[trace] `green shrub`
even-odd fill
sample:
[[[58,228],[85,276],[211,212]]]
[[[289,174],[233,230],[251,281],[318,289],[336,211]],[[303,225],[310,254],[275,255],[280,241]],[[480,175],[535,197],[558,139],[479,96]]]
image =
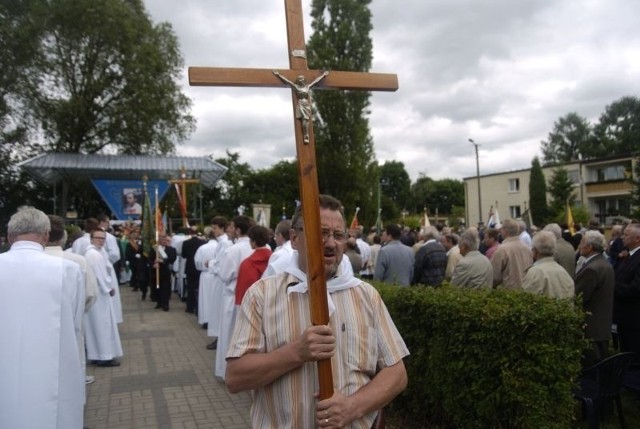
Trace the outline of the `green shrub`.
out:
[[[572,301],[551,299],[518,291],[498,290],[474,290],[444,287],[438,289],[421,287],[401,288],[380,284],[376,284],[411,353],[405,362],[409,379],[408,388],[390,406],[390,412],[411,417],[412,427],[504,428],[565,428],[570,426],[574,404],[571,389],[580,368],[580,357],[584,342],[582,331],[583,313]]]

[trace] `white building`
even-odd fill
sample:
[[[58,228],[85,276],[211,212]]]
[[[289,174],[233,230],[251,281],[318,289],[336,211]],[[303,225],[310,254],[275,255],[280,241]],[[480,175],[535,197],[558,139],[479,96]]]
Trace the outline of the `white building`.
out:
[[[633,188],[630,177],[636,178],[635,163],[631,156],[594,159],[550,166],[542,168],[548,186],[555,170],[563,167],[574,184],[575,205],[586,207],[593,219],[604,225],[610,225],[615,218],[628,215],[631,209],[631,192]],[[467,225],[477,225],[480,220],[487,223],[491,206],[497,207],[501,218],[519,218],[529,209],[529,194],[530,168],[517,170],[480,176],[480,193],[482,198],[479,205],[478,196],[478,180],[476,176],[464,178]],[[481,206],[482,216],[478,215]]]

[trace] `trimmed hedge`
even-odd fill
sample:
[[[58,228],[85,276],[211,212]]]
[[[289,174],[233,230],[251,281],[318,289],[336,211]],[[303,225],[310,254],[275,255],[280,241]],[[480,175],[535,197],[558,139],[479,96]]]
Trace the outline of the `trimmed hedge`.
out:
[[[411,353],[405,361],[409,379],[408,387],[390,406],[390,413],[410,417],[411,427],[501,428],[568,428],[571,423],[574,406],[571,390],[580,368],[580,355],[585,344],[582,328],[584,313],[570,300],[557,300],[518,291],[500,290],[472,290],[449,287],[435,288],[416,287],[405,288],[375,283]]]

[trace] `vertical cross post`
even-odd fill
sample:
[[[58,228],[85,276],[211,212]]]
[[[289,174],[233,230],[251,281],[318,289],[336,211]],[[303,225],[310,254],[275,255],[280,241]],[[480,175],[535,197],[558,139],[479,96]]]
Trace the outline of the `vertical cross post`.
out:
[[[189,67],[189,76],[190,86],[220,86],[291,87],[294,117],[300,196],[303,208],[304,234],[307,251],[307,279],[309,284],[311,321],[315,325],[329,324],[329,319],[320,216],[318,178],[312,120],[313,114],[307,123],[301,118],[299,94],[305,95],[294,87],[294,82],[299,82],[300,77],[305,82],[311,82],[306,86],[307,96],[311,86],[320,89],[331,89],[396,91],[398,87],[397,75],[390,74],[332,71],[331,72],[308,70],[301,0],[284,0],[286,13],[289,66],[290,70],[254,69],[197,67]],[[333,382],[331,360],[318,361],[319,399],[327,399],[333,395]]]

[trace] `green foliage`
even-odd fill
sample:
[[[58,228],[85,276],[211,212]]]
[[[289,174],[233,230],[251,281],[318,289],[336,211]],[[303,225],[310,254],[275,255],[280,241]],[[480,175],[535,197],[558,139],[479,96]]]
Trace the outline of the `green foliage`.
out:
[[[595,150],[599,156],[603,156],[620,155],[634,153],[640,151],[640,99],[632,96],[628,96],[620,99],[605,108],[605,112],[600,116],[598,124],[594,128],[595,139],[594,140]]]
[[[585,206],[572,206],[571,209],[572,215],[574,219],[574,223],[578,223],[582,225],[587,225],[592,218],[590,213]],[[567,220],[566,206],[551,214],[551,221],[562,225],[566,224]]]
[[[317,91],[313,94],[318,116],[314,128],[317,151],[318,178],[320,192],[331,194],[339,198],[347,210],[354,210],[356,206],[361,208],[361,214],[374,223],[377,213],[374,205],[377,180],[375,156],[367,118],[370,94],[363,91]],[[316,69],[350,71],[369,71],[372,62],[371,17],[367,0],[313,0],[311,13],[313,33],[307,45],[310,68]]]
[[[566,210],[566,204],[573,205],[575,198],[573,194],[573,184],[569,178],[567,170],[561,167],[554,170],[551,179],[550,178],[548,189],[551,196],[551,200],[550,209],[552,213],[557,213],[562,210]]]
[[[387,196],[393,201],[396,206],[402,209],[409,209],[411,194],[411,181],[403,163],[398,161],[386,161],[380,168],[380,181],[384,184],[385,194]]]
[[[547,192],[546,182],[539,159],[536,155],[533,160],[530,172],[529,193],[529,207],[530,207],[533,224],[538,225],[542,225],[546,223],[548,213],[548,209],[546,196]]]
[[[424,176],[419,178],[411,187],[413,196],[413,206],[410,208],[421,214],[426,206],[430,215],[437,212],[441,215],[452,214],[455,207],[465,207],[464,184],[462,181],[451,179],[434,180],[428,177]]]
[[[634,178],[632,175],[629,175],[629,180],[633,186],[631,193],[631,204],[634,208],[632,214],[635,219],[640,219],[640,175]],[[634,162],[635,166],[635,171],[640,171],[640,158],[635,158]]]
[[[626,96],[608,105],[596,124],[592,125],[584,118],[573,112],[561,117],[555,122],[553,131],[549,133],[547,140],[540,142],[545,165],[570,162],[582,159],[626,155],[640,151],[640,99],[634,96]]]
[[[182,72],[183,64],[176,38],[168,24],[153,25],[141,0],[54,0],[46,3],[46,18],[40,22],[43,33],[37,44],[39,52],[26,71],[27,89],[21,96],[28,100],[27,106],[43,130],[48,149],[60,152],[95,153],[108,148],[129,154],[168,153],[174,151],[174,141],[184,141],[193,129],[195,120],[187,113],[191,103],[181,92],[177,82]]]
[[[570,300],[556,300],[512,290],[467,290],[447,286],[437,289],[420,287],[402,288],[376,284],[411,353],[405,361],[409,380],[408,388],[390,406],[391,413],[410,417],[411,427],[501,428],[567,428],[571,422],[574,402],[571,391],[575,377],[579,373],[581,349],[586,345],[582,331],[584,313]]]
[[[554,124],[554,129],[548,136],[548,140],[541,142],[543,156],[546,165],[558,163],[566,163],[588,158],[594,157],[595,153],[591,153],[590,141],[592,140],[592,134],[591,127],[587,120],[576,113],[572,112],[558,119]]]

